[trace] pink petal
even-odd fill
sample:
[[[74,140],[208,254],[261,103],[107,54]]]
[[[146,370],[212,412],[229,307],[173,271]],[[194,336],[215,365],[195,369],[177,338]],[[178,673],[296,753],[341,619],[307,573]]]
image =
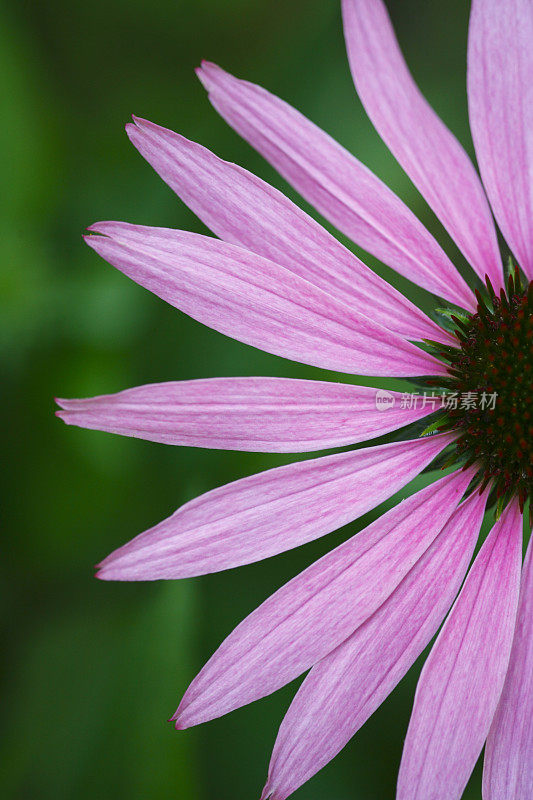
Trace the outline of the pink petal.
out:
[[[513,798],[533,798],[533,540],[532,536],[524,564],[516,628],[509,666],[501,698],[486,743],[483,782],[483,796],[485,800],[509,800]]]
[[[343,11],[347,49],[355,86],[369,116],[380,135],[481,278],[488,274],[495,287],[503,285],[503,274],[494,225],[480,180],[466,152],[429,105],[414,82],[401,53],[388,15],[382,0],[343,0]]]
[[[280,727],[269,768],[269,777],[262,797],[282,800],[286,798],[334,757],[385,699],[424,649],[436,631],[459,589],[473,552],[483,518],[486,499],[475,492],[452,515],[433,543],[380,608],[343,643],[314,666],[297,693]]]
[[[529,279],[533,280],[533,6],[530,0],[473,0],[469,34],[468,65],[468,96],[471,128],[482,178],[495,215],[503,234]]]
[[[228,242],[241,246],[282,266],[351,306],[363,310],[371,306],[373,317],[390,330],[410,339],[430,338],[447,341],[446,334],[407,299],[368,268],[321,226],[275,189],[240,167],[222,160],[205,148],[171,131],[144,120],[136,119],[136,124],[127,126],[128,135],[135,146],[167,183],[216,235]]]
[[[440,532],[470,481],[472,475],[460,472],[444,478],[401,503],[358,534],[319,560],[276,592],[242,622],[221,645],[189,687],[174,717],[178,728],[188,727],[221,715],[271,693],[299,675],[338,646],[383,603]]]
[[[217,488],[185,504],[170,517],[117,550],[102,562],[98,577],[110,580],[132,580],[175,579],[219,571],[263,559],[298,546],[326,534],[366,513],[404,486],[432,461],[451,441],[451,436],[441,435],[418,440],[394,443],[337,454],[275,468]]]
[[[409,279],[432,292],[462,306],[472,309],[475,304],[472,293],[441,248],[410,210],[369,170],[329,136],[289,105],[260,87],[234,77],[214,64],[203,62],[198,74],[214,107],[228,123],[254,147],[327,219],[359,245]]]
[[[397,800],[459,800],[484,744],[502,689],[508,665],[515,623],[520,579],[522,518],[517,502],[513,502],[489,534],[469,573],[462,590],[425,664],[418,684],[399,774]]]
[[[355,443],[379,436],[420,419],[432,411],[430,406],[422,407],[422,398],[418,399],[416,409],[402,408],[402,395],[353,385],[281,378],[246,377],[242,378],[217,378],[155,384],[137,387],[114,394],[84,399],[57,400],[63,410],[57,413],[66,423],[174,445],[267,452],[295,452],[317,450]],[[377,404],[382,395],[391,405],[382,407]]]
[[[361,374],[394,375],[446,374],[444,365],[394,334],[277,264],[234,245],[190,232],[130,225],[116,222],[102,222],[90,227],[99,234],[84,237],[88,244],[113,265],[140,284],[193,318],[224,334],[272,353],[328,369]]]

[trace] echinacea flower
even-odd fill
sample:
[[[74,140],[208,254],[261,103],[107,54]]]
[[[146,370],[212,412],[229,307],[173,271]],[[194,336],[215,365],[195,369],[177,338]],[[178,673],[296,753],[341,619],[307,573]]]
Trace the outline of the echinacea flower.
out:
[[[139,118],[126,127],[132,143],[217,237],[106,221],[92,226],[86,242],[115,267],[185,313],[220,332],[280,356],[348,374],[410,377],[424,394],[407,399],[390,391],[379,402],[374,389],[340,383],[270,378],[219,378],[149,385],[89,399],[59,401],[66,423],[172,444],[265,452],[306,452],[360,443],[410,425],[397,441],[337,453],[273,469],[207,492],[110,555],[99,566],[98,577],[107,580],[177,579],[248,564],[316,539],[359,517],[393,495],[439,457],[457,468],[396,506],[279,589],[229,635],[188,688],[173,718],[178,730],[212,719],[268,694],[308,671],[281,725],[262,797],[283,800],[334,757],[385,699],[445,621],[420,676],[399,773],[397,800],[455,800],[460,797],[486,741],[482,795],[485,800],[527,800],[533,796],[533,545],[522,564],[523,517],[532,493],[533,241],[533,5],[530,0],[473,0],[469,32],[468,93],[471,128],[483,185],[465,151],[427,103],[409,75],[382,0],[342,0],[349,61],[357,90],[374,126],[473,268],[475,293],[409,209],[360,162],[285,102],[207,62],[197,71],[214,107],[330,222],[362,248],[438,298],[439,313],[430,319],[272,186],[177,134]],[[486,509],[496,505],[496,521],[469,569]],[[490,207],[515,262],[506,277]],[[434,411],[426,395],[442,400],[423,436],[414,425]]]

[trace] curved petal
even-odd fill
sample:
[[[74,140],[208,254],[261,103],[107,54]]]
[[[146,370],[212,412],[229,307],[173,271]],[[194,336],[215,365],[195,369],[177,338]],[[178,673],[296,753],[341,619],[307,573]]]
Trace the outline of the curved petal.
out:
[[[274,800],[284,800],[335,756],[386,698],[426,646],[436,631],[459,589],[471,559],[483,517],[487,497],[474,492],[452,515],[433,543],[380,608],[344,642],[312,668],[296,695],[281,725],[270,762],[268,779],[262,797]]]
[[[468,64],[468,92],[471,129],[482,178],[497,221],[509,245],[529,279],[533,280],[533,7],[531,0],[473,0],[469,33]]]
[[[481,278],[488,274],[493,284],[499,288],[503,285],[503,274],[494,225],[480,180],[469,158],[461,145],[428,104],[413,80],[401,53],[387,12],[382,0],[343,0],[343,12],[347,50],[355,86],[369,116],[379,134]]]
[[[184,728],[219,716],[273,692],[299,675],[338,646],[381,605],[433,541],[445,524],[469,483],[472,475],[460,472],[441,479],[395,507],[358,534],[326,555],[280,589],[237,626],[222,644],[189,687],[174,717],[177,728]]]
[[[438,244],[415,216],[399,198],[367,168],[327,134],[290,106],[261,87],[234,77],[214,64],[203,62],[197,73],[208,92],[212,105],[229,124],[268,160],[289,183],[328,220],[360,246],[413,282],[450,301],[471,309],[476,306],[473,294]]]
[[[104,258],[138,283],[198,321],[222,333],[269,352],[316,366],[348,373],[386,375],[447,374],[443,364],[289,271],[268,260],[236,246],[208,237],[184,231],[131,225],[117,222],[100,222],[89,229],[101,235],[85,236],[86,242]]]
[[[113,394],[83,399],[56,400],[63,410],[55,413],[68,424],[126,435],[167,444],[261,452],[300,452],[324,449],[360,442],[377,437],[420,419],[433,411],[430,406],[424,408],[422,398],[417,399],[414,408],[404,407],[401,394],[345,384],[284,378],[247,377],[243,378],[216,378],[154,384],[137,387]]]
[[[508,800],[512,798],[533,798],[533,536],[529,544],[523,570],[516,631],[514,637],[509,666],[501,698],[488,736],[485,752],[483,783],[483,800]]]
[[[398,782],[397,800],[459,800],[482,749],[501,693],[508,665],[515,623],[519,589],[521,561],[522,517],[516,500],[505,512],[493,528],[482,547],[470,571],[460,594],[427,660],[418,683],[413,710],[404,747]]]
[[[372,308],[372,316],[390,330],[409,339],[430,338],[448,342],[446,334],[419,309],[367,267],[314,220],[302,211],[281,193],[241,167],[224,161],[205,148],[171,131],[136,117],[134,123],[126,127],[130,140],[164,180],[214,233],[225,241],[241,246],[282,266],[363,313],[365,308]]]
[[[357,518],[388,498],[410,481],[438,455],[451,440],[450,436],[440,435],[419,440],[395,443],[341,453],[271,469],[212,490],[182,506],[173,515],[108,556],[99,566],[98,577],[109,580],[133,580],[174,579],[215,572],[260,560],[285,551],[322,536]]]

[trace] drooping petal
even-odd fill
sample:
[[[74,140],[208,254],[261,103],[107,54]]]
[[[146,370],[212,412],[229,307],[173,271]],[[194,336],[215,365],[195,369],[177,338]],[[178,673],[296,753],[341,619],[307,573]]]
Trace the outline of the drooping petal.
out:
[[[117,222],[102,222],[90,227],[99,235],[85,236],[86,242],[104,258],[135,281],[193,318],[224,334],[272,353],[320,367],[349,373],[387,375],[447,374],[443,364],[356,311],[279,265],[234,245],[209,237],[184,231],[131,225]]]
[[[482,178],[497,221],[510,247],[529,279],[533,279],[533,5],[530,0],[473,0],[469,33],[468,64],[468,94],[471,129]]]
[[[113,394],[83,399],[57,399],[58,403],[63,410],[55,413],[68,424],[131,436],[167,444],[262,452],[302,452],[330,448],[359,442],[374,438],[420,419],[433,411],[430,405],[423,406],[423,398],[418,398],[414,408],[402,407],[402,395],[354,385],[282,378],[246,377],[242,378],[216,378],[154,384],[133,388]]]
[[[280,467],[245,478],[215,489],[185,504],[170,517],[114,552],[99,565],[98,577],[109,580],[133,580],[174,579],[215,572],[260,560],[285,551],[322,536],[355,519],[385,500],[409,482],[437,456],[451,440],[450,436],[441,435],[420,440],[401,442],[336,454]]]
[[[401,503],[358,534],[319,560],[280,589],[251,614],[228,636],[189,687],[174,717],[178,728],[188,727],[221,715],[271,693],[299,675],[338,646],[383,603],[436,537],[452,513],[471,479],[471,474],[459,472],[444,478]]]
[[[502,287],[503,275],[496,234],[489,207],[479,178],[469,158],[461,145],[432,109],[417,87],[404,61],[387,12],[382,0],[343,0],[343,12],[347,50],[355,86],[369,116],[381,137],[482,279],[487,273],[497,288]]]
[[[485,752],[483,783],[483,800],[509,800],[513,798],[533,798],[533,536],[530,541],[523,569],[517,623],[508,670],[501,698],[488,736]]]
[[[334,140],[288,104],[256,85],[234,77],[214,64],[204,62],[197,74],[208,92],[211,103],[226,121],[255,148],[327,219],[356,243],[407,278],[428,290],[468,309],[475,305],[472,293],[439,245],[404,203],[367,168]]]
[[[424,649],[436,631],[459,589],[473,552],[483,518],[486,499],[475,492],[453,514],[433,543],[380,608],[341,645],[314,666],[298,691],[281,725],[271,759],[268,779],[262,797],[284,800],[335,756],[385,699]]]
[[[521,561],[522,517],[516,500],[505,512],[489,534],[468,575],[462,590],[425,664],[418,684],[399,774],[397,800],[459,800],[482,749],[501,693],[508,665],[515,623],[519,589]]]
[[[241,167],[224,161],[205,148],[172,131],[141,119],[126,127],[131,141],[165,181],[215,234],[225,241],[241,246],[282,266],[363,313],[370,308],[372,317],[390,330],[409,339],[430,338],[448,342],[446,334],[422,312],[395,289],[374,273],[323,228],[278,191]]]

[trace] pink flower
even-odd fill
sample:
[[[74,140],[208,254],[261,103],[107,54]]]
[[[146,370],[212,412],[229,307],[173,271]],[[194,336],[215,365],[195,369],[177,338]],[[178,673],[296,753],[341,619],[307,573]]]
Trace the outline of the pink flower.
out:
[[[411,438],[294,463],[208,491],[110,555],[99,566],[99,577],[108,580],[176,579],[248,564],[318,538],[359,517],[398,491],[442,454],[458,468],[395,507],[278,590],[229,635],[191,684],[173,718],[179,730],[212,719],[272,692],[309,670],[280,727],[263,796],[283,800],[334,757],[384,700],[433,637],[449,611],[420,677],[399,774],[397,800],[454,800],[460,797],[486,740],[483,793],[484,800],[526,800],[533,797],[533,545],[522,566],[523,510],[532,493],[533,241],[533,7],[530,0],[473,0],[469,34],[468,93],[471,127],[483,185],[463,148],[426,102],[407,71],[382,0],[343,0],[345,34],[354,83],[374,126],[487,287],[476,296],[429,233],[402,202],[362,164],[298,112],[263,89],[205,62],[197,72],[218,112],[272,164],[329,221],[372,255],[452,306],[431,320],[284,196],[258,178],[171,131],[138,118],[126,128],[131,141],[167,183],[219,238],[110,221],[93,225],[85,241],[115,267],[185,313],[224,334],[286,358],[344,373],[415,378],[427,399],[385,393],[382,406],[375,390],[349,384],[270,378],[220,378],[143,386],[112,395],[59,402],[66,423],[172,444],[270,452],[312,451],[363,442],[419,421],[433,411],[426,394],[443,397],[447,408],[432,417],[437,434]],[[485,191],[500,230],[519,267],[505,280],[496,233]],[[468,571],[487,505],[495,503],[497,520]]]

